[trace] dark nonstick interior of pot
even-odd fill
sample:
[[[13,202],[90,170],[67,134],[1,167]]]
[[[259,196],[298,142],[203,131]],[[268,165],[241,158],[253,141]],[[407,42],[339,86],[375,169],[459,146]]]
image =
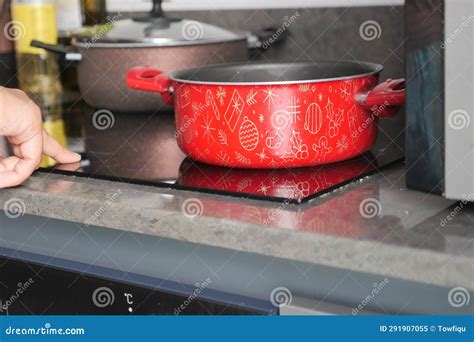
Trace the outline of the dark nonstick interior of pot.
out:
[[[384,68],[380,65],[371,63],[347,62],[303,62],[301,63],[265,63],[245,64],[241,63],[233,64],[212,65],[199,68],[185,70],[176,72],[172,76],[173,79],[185,81],[193,81],[207,83],[229,83],[233,84],[242,83],[266,83],[285,82],[314,81],[332,79],[347,78],[378,73]]]

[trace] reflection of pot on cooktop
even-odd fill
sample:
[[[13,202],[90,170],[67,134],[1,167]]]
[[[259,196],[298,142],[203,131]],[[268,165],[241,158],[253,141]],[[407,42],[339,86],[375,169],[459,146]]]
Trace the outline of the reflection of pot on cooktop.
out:
[[[371,240],[374,234],[370,233],[376,228],[369,224],[374,218],[361,212],[361,207],[367,200],[378,201],[379,195],[379,185],[375,183],[361,184],[352,190],[341,192],[336,196],[316,205],[305,206],[301,207],[290,203],[284,202],[270,206],[252,205],[234,201],[223,201],[218,199],[202,197],[190,200],[182,199],[179,206],[184,213],[192,217],[199,215],[253,224],[269,228],[279,228],[295,230],[310,233],[353,238],[358,238],[370,234]]]
[[[89,109],[84,117],[85,145],[86,156],[91,164],[84,168],[84,172],[116,177],[146,180],[169,180],[176,179],[180,165],[184,157],[176,142],[174,124],[174,113],[162,113],[158,115],[151,113],[122,113]]]
[[[194,162],[188,158],[184,160],[180,168],[178,184],[184,186],[212,189],[221,191],[241,193],[243,197],[247,195],[268,196],[288,199],[297,202],[312,195],[326,191],[334,187],[353,180],[376,169],[377,165],[370,154],[366,154],[360,157],[345,162],[320,166],[290,169],[270,169],[265,170],[233,169]]]

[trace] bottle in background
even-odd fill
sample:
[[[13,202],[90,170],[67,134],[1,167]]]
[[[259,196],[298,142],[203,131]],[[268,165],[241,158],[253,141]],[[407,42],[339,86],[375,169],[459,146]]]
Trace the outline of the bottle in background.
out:
[[[63,111],[62,115],[69,148],[79,153],[84,151],[84,142],[82,138],[83,128],[83,117],[82,113],[84,104],[81,100],[80,92],[78,82],[78,71],[77,69],[78,63],[74,61],[70,62],[60,55],[58,60],[61,72],[61,81],[63,89]],[[63,45],[70,45],[74,34],[83,30],[83,12],[81,0],[56,0],[56,15],[59,34],[59,43]]]
[[[81,5],[81,0],[55,0],[56,8],[56,18],[58,31],[60,37],[70,37],[74,33],[81,29],[83,20]]]
[[[56,23],[55,0],[12,0],[12,18],[15,23],[23,32],[15,42],[17,65],[17,73],[19,85],[36,103],[42,109],[44,128],[62,144],[67,146],[67,142],[62,117],[62,89],[56,56],[42,49],[35,48],[30,46],[32,40],[37,40],[52,44],[56,44],[58,40],[58,32]],[[54,160],[44,157],[42,163],[43,167],[54,165]]]
[[[9,1],[0,0],[0,86],[17,87],[16,74],[16,65],[15,60],[14,45],[13,43],[22,32],[17,31],[11,20]]]
[[[81,0],[55,0],[56,8],[56,19],[58,31],[58,43],[65,45],[70,45],[74,34],[81,31],[82,27],[83,17],[81,5]],[[74,103],[80,98],[80,94],[78,85],[77,68],[77,63],[68,61],[61,57],[59,57],[59,63],[61,71],[61,81],[63,88],[63,105],[66,105]]]
[[[84,25],[91,26],[105,23],[107,15],[106,0],[81,0],[83,9],[83,21]]]

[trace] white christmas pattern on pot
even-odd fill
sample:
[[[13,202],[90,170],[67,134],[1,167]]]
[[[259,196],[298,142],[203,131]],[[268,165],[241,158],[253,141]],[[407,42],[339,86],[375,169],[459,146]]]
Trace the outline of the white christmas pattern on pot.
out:
[[[242,86],[180,85],[176,107],[178,128],[185,124],[183,117],[196,117],[196,111],[200,112],[200,120],[192,121],[186,129],[194,133],[182,136],[186,144],[184,148],[189,155],[197,159],[203,158],[222,165],[237,165],[270,164],[275,167],[283,167],[297,163],[301,165],[314,165],[342,160],[355,155],[370,147],[376,135],[376,120],[367,124],[365,119],[369,114],[356,105],[354,99],[356,93],[377,82],[375,77],[370,76],[341,82],[325,82],[314,84],[289,85],[285,86],[271,85]],[[195,99],[191,106],[187,101],[187,98]],[[205,148],[199,142],[204,142],[209,145]]]

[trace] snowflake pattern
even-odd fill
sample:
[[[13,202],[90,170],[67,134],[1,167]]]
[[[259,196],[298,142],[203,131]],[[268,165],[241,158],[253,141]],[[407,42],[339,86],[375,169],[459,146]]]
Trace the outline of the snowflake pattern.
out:
[[[300,99],[294,96],[293,96],[289,98],[289,101],[287,106],[287,110],[290,115],[296,117],[299,121],[299,119],[298,115],[301,114],[301,110]],[[293,119],[293,122],[297,121]]]
[[[270,186],[266,185],[262,182],[259,187],[258,192],[260,192],[265,195],[267,194],[269,189],[270,189]]]
[[[336,144],[336,148],[337,148],[340,154],[342,154],[347,150],[349,146],[349,142],[347,136],[343,134],[341,138],[337,140]]]
[[[253,163],[258,167],[284,167],[294,165],[313,165],[338,159],[353,150],[353,144],[359,137],[364,118],[363,113],[353,102],[352,96],[359,87],[361,82],[350,81],[332,85],[331,89],[325,83],[312,88],[309,84],[297,85],[288,89],[271,84],[255,87],[233,89],[229,91],[226,87],[217,85],[211,88],[199,88],[202,92],[201,100],[190,104],[184,112],[191,118],[186,122],[194,122],[194,117],[201,117],[194,125],[190,134],[193,140],[200,139],[218,149],[214,155],[202,147],[199,154],[195,145],[192,155],[195,159],[201,159],[200,155],[204,154],[203,158],[221,165],[231,165],[247,167]],[[230,145],[237,138],[242,139],[245,133],[247,119],[251,120],[258,132],[258,142],[249,154],[240,149],[231,149]],[[270,128],[265,129],[266,123],[271,124],[275,113],[284,113],[286,117],[278,122],[288,122],[284,129],[274,125]],[[187,106],[188,92],[183,92],[174,97],[180,106]],[[271,183],[267,179],[258,192],[271,192]],[[318,132],[317,140],[310,143],[306,140],[309,136],[308,132]],[[193,96],[197,91],[189,86],[188,89]],[[305,191],[303,187],[295,191],[297,195]],[[319,130],[319,123],[327,120]],[[311,126],[311,131],[301,122]],[[259,181],[254,186],[258,189]]]
[[[222,165],[227,166],[230,164],[230,158],[225,152],[221,151],[220,151],[217,156],[217,158],[218,162]]]
[[[347,101],[351,98],[350,97],[352,89],[352,83],[348,81],[343,81],[345,82],[341,82],[340,88],[340,92],[341,98]]]
[[[260,160],[262,163],[265,159],[270,158],[265,154],[265,150],[263,148],[262,150],[259,154],[258,152],[257,155],[260,159]]]
[[[203,136],[207,138],[208,144],[211,138],[213,141],[214,139],[212,132],[216,130],[217,129],[211,126],[212,124],[213,118],[209,118],[209,116],[206,116],[204,119],[204,125],[201,125],[202,128],[204,128]]]
[[[221,86],[219,86],[216,92],[216,95],[218,99],[221,106],[224,105],[224,101],[227,95],[227,93],[225,89]]]
[[[266,96],[263,102],[268,104],[268,108],[271,108],[275,103],[275,97],[277,96],[275,92],[275,88],[270,86],[264,90],[264,92],[266,95]]]

